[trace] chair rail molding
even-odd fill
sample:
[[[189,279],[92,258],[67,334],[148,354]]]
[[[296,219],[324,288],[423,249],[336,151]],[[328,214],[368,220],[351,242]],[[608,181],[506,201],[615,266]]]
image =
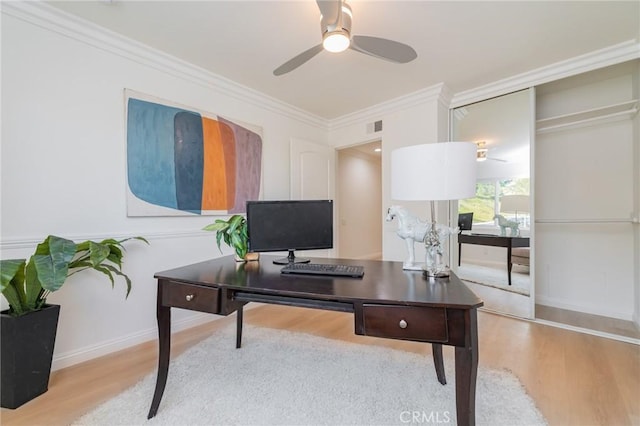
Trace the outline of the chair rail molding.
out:
[[[135,234],[142,236],[149,241],[167,239],[211,237],[211,233],[198,230],[174,230],[176,231],[158,232],[154,231],[150,232],[139,232]],[[41,243],[45,236],[36,237],[31,236],[20,237],[0,240],[0,251],[28,248],[35,248],[37,244]],[[76,241],[92,240],[96,241],[100,241],[107,238],[123,239],[133,237],[134,234],[129,232],[116,232],[112,234],[84,234],[66,235],[63,237]]]

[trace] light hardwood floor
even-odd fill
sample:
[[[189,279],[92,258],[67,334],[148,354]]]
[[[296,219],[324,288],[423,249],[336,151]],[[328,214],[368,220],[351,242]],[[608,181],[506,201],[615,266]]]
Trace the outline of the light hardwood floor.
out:
[[[634,345],[484,312],[479,312],[480,364],[488,367],[508,369],[519,378],[551,425],[640,425],[640,347]],[[52,373],[48,392],[16,410],[2,409],[0,421],[4,425],[64,425],[130,386],[147,374],[155,371],[157,352],[156,342],[149,342],[120,352]],[[262,306],[245,311],[245,323],[259,326],[292,330],[345,341],[384,346],[431,355],[431,350],[428,344],[371,338],[353,335],[353,318],[351,314],[278,306]],[[172,343],[172,356],[176,356],[208,336],[220,327],[235,321],[235,317],[231,316],[175,334]],[[453,356],[453,349],[445,347],[445,355]],[[245,334],[244,339],[251,339],[250,335]]]

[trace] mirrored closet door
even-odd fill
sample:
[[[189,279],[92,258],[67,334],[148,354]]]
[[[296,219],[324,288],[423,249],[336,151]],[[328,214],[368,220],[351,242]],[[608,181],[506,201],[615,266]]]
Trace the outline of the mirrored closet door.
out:
[[[640,60],[634,60],[548,83],[536,87],[536,214],[536,318],[640,342],[640,118],[638,113],[640,93]]]
[[[454,203],[454,219],[458,219],[461,230],[459,235],[453,239],[453,269],[485,303],[485,309],[527,318],[534,318],[533,257],[533,192],[531,184],[531,152],[534,116],[534,92],[529,89],[456,108],[451,111],[451,141],[471,141],[477,143],[477,170],[476,197]]]

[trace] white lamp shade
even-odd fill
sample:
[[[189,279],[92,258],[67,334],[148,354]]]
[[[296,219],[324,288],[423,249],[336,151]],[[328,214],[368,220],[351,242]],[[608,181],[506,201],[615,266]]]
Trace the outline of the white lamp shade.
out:
[[[476,159],[477,145],[472,142],[445,142],[416,145],[397,149],[391,152],[391,198],[397,200],[453,200],[469,198],[475,196],[476,190]]]
[[[501,197],[500,202],[500,211],[506,213],[528,213],[530,209],[529,206],[529,195],[506,195]]]

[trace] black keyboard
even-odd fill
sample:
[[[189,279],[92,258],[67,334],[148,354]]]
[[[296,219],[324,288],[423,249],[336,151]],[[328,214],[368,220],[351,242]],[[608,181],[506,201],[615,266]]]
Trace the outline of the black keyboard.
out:
[[[289,264],[281,269],[281,274],[307,274],[331,276],[337,276],[361,278],[364,274],[364,267],[351,265],[331,264],[305,263],[295,263],[293,264]]]

